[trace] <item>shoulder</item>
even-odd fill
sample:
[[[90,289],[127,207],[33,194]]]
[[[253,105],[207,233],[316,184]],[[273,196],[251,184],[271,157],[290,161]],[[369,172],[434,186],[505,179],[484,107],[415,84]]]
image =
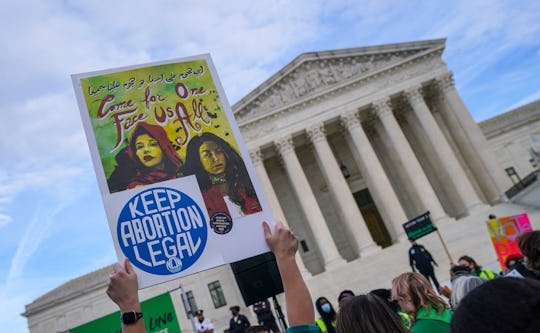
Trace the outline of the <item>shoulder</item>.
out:
[[[288,327],[286,331],[288,333],[316,333],[320,332],[320,328],[318,326],[314,325],[300,325],[296,326]]]
[[[411,328],[411,332],[416,333],[423,333],[438,332],[443,333],[450,332],[450,325],[447,323],[432,319],[421,319],[417,320]]]

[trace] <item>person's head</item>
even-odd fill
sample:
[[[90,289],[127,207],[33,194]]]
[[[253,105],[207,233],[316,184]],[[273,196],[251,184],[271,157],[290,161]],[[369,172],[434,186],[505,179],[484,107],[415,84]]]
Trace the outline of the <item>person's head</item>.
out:
[[[238,159],[241,159],[238,153],[224,140],[213,133],[206,132],[194,137],[189,142],[186,151],[186,173],[193,173],[199,171],[208,175],[213,175],[222,174],[230,168],[234,168]]]
[[[219,179],[231,183],[236,181],[240,177],[248,176],[245,170],[245,166],[241,157],[231,145],[221,138],[214,134],[206,132],[194,137],[189,142],[186,151],[186,164],[184,168],[184,173],[188,175],[192,174],[196,174],[199,184],[203,190],[208,188],[212,185],[213,179]],[[223,177],[215,177],[220,175]]]
[[[446,306],[444,300],[438,296],[436,292],[426,278],[421,274],[414,272],[408,272],[400,275],[393,279],[392,284],[392,298],[397,301],[402,311],[410,315],[414,318],[417,312],[420,308],[424,308],[429,312],[432,308],[441,313],[445,310]]]
[[[355,296],[354,292],[353,292],[350,290],[342,290],[338,296],[338,304],[341,304],[342,300],[343,300],[348,297]]]
[[[218,175],[224,173],[227,165],[225,154],[223,150],[216,142],[212,141],[203,141],[199,148],[199,154],[201,162],[203,167],[206,172],[212,175]]]
[[[258,326],[251,326],[246,329],[245,333],[269,333],[269,330],[264,326],[256,325]]]
[[[451,280],[453,280],[461,276],[466,275],[470,275],[472,272],[469,266],[459,265],[455,265],[451,267],[450,272],[450,276]]]
[[[483,284],[485,280],[481,278],[474,275],[468,275],[464,276],[461,276],[454,281],[450,303],[454,311],[458,306],[460,302],[469,292]]]
[[[471,257],[467,255],[464,255],[459,258],[458,263],[459,265],[466,266],[470,268],[471,272],[473,272],[478,269],[480,269],[483,267],[479,265],[478,265],[475,260]]]
[[[540,271],[540,231],[532,231],[521,234],[516,240],[528,266],[534,270]]]
[[[240,190],[245,191],[245,195],[252,198],[257,197],[246,168],[244,162],[239,154],[231,145],[221,138],[209,132],[205,132],[198,136],[193,137],[188,143],[186,151],[186,161],[183,171],[184,175],[195,175],[202,192],[209,190],[212,186],[226,183],[229,186],[227,192],[229,199],[244,209],[245,202],[244,198],[240,195]]]
[[[409,240],[410,242],[412,246],[418,245],[417,244],[416,240],[410,239]]]
[[[407,332],[398,314],[388,307],[383,300],[373,294],[368,294],[349,297],[343,300],[337,319],[336,326],[337,331],[341,333],[358,333],[367,332],[394,333]]]
[[[519,253],[512,253],[505,258],[505,267],[508,269],[512,269],[514,265],[515,265],[521,260],[523,256]]]
[[[321,317],[326,318],[334,318],[336,313],[333,307],[326,297],[319,297],[315,302],[315,306],[317,310]]]
[[[451,332],[456,333],[471,333],[512,332],[529,333],[538,332],[540,324],[540,280],[505,277],[488,281],[472,291],[462,300],[453,315],[451,323]]]
[[[497,218],[496,215],[492,214],[489,214],[488,217],[489,220],[492,220]]]
[[[233,316],[234,316],[238,315],[240,311],[240,307],[236,305],[231,307],[230,306],[230,310]]]
[[[139,160],[145,167],[149,168],[158,167],[162,165],[163,161],[163,153],[158,141],[154,138],[147,134],[139,134],[135,139],[135,151],[137,156]]]
[[[204,318],[203,311],[204,310],[201,309],[197,310],[196,315],[199,321],[202,321]]]
[[[164,129],[160,126],[142,122],[137,125],[131,134],[129,145],[128,154],[135,162],[135,164],[145,169],[153,169],[160,170],[171,173],[175,173],[179,171],[183,164],[180,159],[170,141]]]
[[[382,300],[394,311],[398,312],[398,306],[397,301],[392,300],[392,294],[390,289],[374,289],[368,293],[377,296]]]

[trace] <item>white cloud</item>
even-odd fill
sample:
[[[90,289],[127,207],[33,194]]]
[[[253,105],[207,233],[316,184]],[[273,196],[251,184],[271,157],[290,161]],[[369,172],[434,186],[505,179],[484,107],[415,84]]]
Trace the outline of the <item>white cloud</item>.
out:
[[[4,226],[5,226],[12,222],[13,220],[11,216],[4,214],[0,213],[0,229]]]

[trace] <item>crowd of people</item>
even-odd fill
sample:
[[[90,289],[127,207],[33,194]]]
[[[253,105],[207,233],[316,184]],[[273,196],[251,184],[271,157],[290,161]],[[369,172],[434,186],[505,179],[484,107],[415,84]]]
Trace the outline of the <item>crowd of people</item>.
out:
[[[540,332],[540,230],[522,234],[516,239],[523,258],[514,257],[504,275],[499,275],[478,265],[471,256],[462,256],[449,272],[452,286],[435,288],[424,275],[416,272],[405,272],[395,277],[391,282],[391,289],[376,289],[368,293],[356,295],[352,290],[343,290],[338,297],[338,308],[336,312],[329,298],[321,296],[314,303],[295,260],[298,241],[292,232],[278,222],[273,232],[264,221],[263,228],[267,244],[274,253],[283,283],[288,320],[290,325],[286,331],[292,333],[316,332],[343,333],[376,332],[386,333],[401,332],[425,333],[454,332],[458,333],[507,332]],[[137,289],[137,277],[127,259],[123,265],[115,264],[107,291],[108,295],[118,306],[122,313],[141,312]],[[143,320],[130,320],[122,324],[122,333],[137,333],[146,332]],[[242,329],[237,331],[231,328],[231,332],[271,332],[263,325],[253,326],[243,324]],[[234,312],[231,323],[239,318],[238,311]],[[320,316],[316,319],[314,308]]]

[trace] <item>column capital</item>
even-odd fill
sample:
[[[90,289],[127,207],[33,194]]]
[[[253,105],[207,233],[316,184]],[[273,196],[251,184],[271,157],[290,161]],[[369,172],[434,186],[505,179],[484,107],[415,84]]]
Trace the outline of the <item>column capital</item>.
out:
[[[435,81],[437,86],[440,90],[445,91],[449,89],[454,88],[455,85],[453,76],[454,75],[450,72],[444,74],[437,77]]]
[[[287,155],[291,153],[294,153],[294,145],[291,134],[286,136],[278,139],[274,141],[274,144],[277,150],[281,156]]]
[[[393,115],[392,110],[392,106],[390,98],[385,98],[372,102],[372,107],[378,117],[381,119],[391,115]]]
[[[258,148],[252,149],[249,152],[252,161],[254,165],[259,165],[263,163],[264,158],[261,153],[260,148],[256,147]]]
[[[342,126],[347,129],[351,129],[353,128],[360,127],[361,125],[360,121],[357,116],[357,112],[355,111],[351,111],[353,112],[348,112],[340,115],[340,121]]]
[[[311,142],[313,142],[313,143],[322,141],[326,139],[326,131],[324,125],[321,123],[313,125],[312,125],[307,128],[306,127],[306,132]]]
[[[421,87],[415,87],[405,90],[403,93],[407,99],[412,105],[416,105],[420,103],[424,103],[423,95],[422,94]]]

